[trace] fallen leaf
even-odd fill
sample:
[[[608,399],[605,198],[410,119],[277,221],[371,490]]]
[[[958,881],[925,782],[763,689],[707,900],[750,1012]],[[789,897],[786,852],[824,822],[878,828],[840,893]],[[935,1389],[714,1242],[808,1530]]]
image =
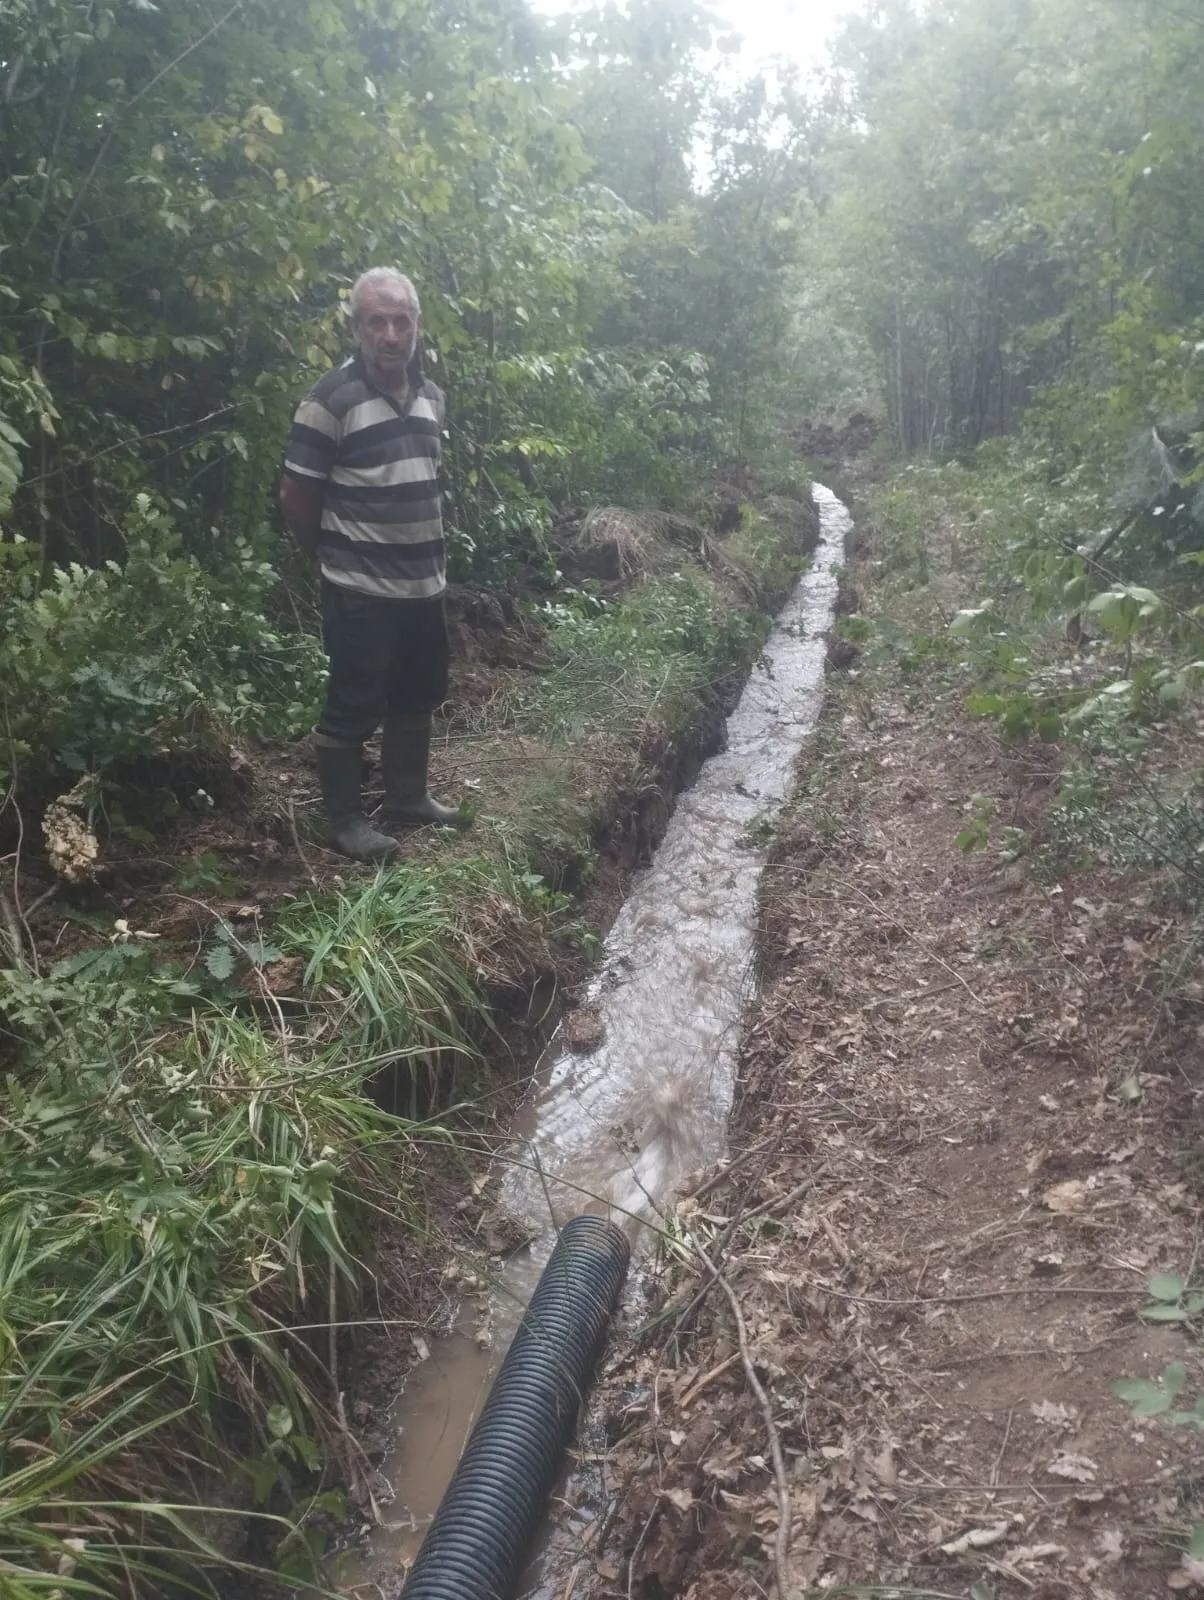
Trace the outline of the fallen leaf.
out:
[[[1053,1543],[1044,1543],[1030,1546],[1022,1546],[1008,1552],[1008,1559],[1013,1564],[1023,1564],[1063,1558],[1068,1554],[1066,1547]]]
[[[1072,1424],[1075,1414],[1074,1410],[1064,1404],[1042,1400],[1031,1405],[1032,1414],[1039,1422],[1051,1426],[1064,1427]]]
[[[868,1496],[868,1492],[864,1492],[850,1503],[848,1509],[850,1514],[855,1516],[864,1521],[875,1524],[879,1522],[879,1513],[872,1500]]]
[[[1100,1531],[1095,1542],[1102,1558],[1107,1564],[1114,1564],[1122,1559],[1124,1552],[1124,1539],[1122,1533],[1116,1529],[1108,1528]]]
[[[987,1548],[1007,1538],[1010,1524],[1005,1522],[986,1527],[973,1528],[959,1537],[940,1546],[942,1552],[949,1555],[960,1555],[972,1550]]]
[[[817,1519],[822,1501],[822,1491],[810,1487],[793,1494],[792,1499],[794,1518],[800,1526],[812,1525]]]
[[[686,1488],[676,1488],[662,1491],[664,1497],[681,1512],[686,1513],[691,1509],[694,1503],[694,1497]]]
[[[1063,1452],[1052,1461],[1048,1469],[1052,1475],[1061,1478],[1084,1483],[1094,1482],[1098,1467],[1096,1463],[1084,1456]]]
[[[1085,1183],[1080,1180],[1068,1180],[1048,1189],[1042,1197],[1042,1204],[1049,1210],[1056,1213],[1065,1214],[1077,1213],[1086,1207],[1087,1191]]]
[[[1062,1270],[1064,1263],[1064,1256],[1053,1252],[1034,1257],[1032,1264],[1032,1271],[1035,1276],[1050,1277],[1055,1276]]]

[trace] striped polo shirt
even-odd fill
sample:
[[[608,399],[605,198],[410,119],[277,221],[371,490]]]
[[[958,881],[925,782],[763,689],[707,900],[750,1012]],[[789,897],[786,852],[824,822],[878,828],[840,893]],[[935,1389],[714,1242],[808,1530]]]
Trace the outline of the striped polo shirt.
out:
[[[445,407],[443,392],[424,379],[410,401],[401,404],[372,385],[359,354],[321,378],[296,410],[284,470],[301,478],[325,480],[319,549],[321,576],[336,585],[381,598],[418,599],[439,595],[446,586],[441,503],[437,481]]]

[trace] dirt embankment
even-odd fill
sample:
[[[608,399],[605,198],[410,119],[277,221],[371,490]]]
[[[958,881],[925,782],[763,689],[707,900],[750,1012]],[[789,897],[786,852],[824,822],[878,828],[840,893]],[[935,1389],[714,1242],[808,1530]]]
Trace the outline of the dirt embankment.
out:
[[[1171,1360],[1187,1362],[1186,1406],[1204,1386],[1198,1352],[1182,1324],[1140,1320],[1153,1273],[1189,1275],[1197,1263],[1201,1194],[1183,1148],[1197,1122],[1202,1073],[1199,1005],[1167,999],[1165,962],[1183,934],[1179,915],[1157,884],[1042,855],[1058,770],[1048,746],[1009,746],[963,711],[964,686],[913,656],[853,661],[831,677],[828,702],[763,882],[761,931],[763,988],[746,1036],[729,1166],[681,1204],[677,1221],[709,1264],[685,1248],[663,1273],[659,1308],[616,1359],[595,1404],[612,1440],[603,1469],[619,1500],[572,1593],[628,1600],[739,1600],[772,1592],[776,1575],[789,1593],[892,1593],[1137,1600],[1202,1578],[1181,1556],[1173,1537],[1204,1517],[1198,1431],[1135,1417],[1110,1387],[1120,1377],[1157,1378]],[[888,613],[897,627],[937,631],[960,599],[951,530],[933,531],[934,584],[908,593],[886,576],[880,540],[863,532],[851,570],[868,614]],[[953,845],[973,796],[986,796],[1026,850],[961,854]]]
[[[723,525],[722,511],[757,497],[745,479],[715,487],[719,532],[669,514],[626,512],[573,513],[558,527],[554,551],[564,570],[563,583],[507,592],[452,585],[447,596],[451,660],[449,695],[435,724],[431,778],[433,790],[468,802],[479,824],[458,841],[426,830],[402,838],[407,859],[519,852],[552,888],[580,896],[600,865],[604,884],[590,918],[602,924],[615,907],[606,876],[647,854],[667,822],[677,792],[718,739],[743,674],[735,667],[675,706],[610,700],[592,716],[588,683],[578,685],[559,663],[566,705],[546,694],[533,711],[534,686],[557,676],[558,662],[534,600],[554,605],[585,590],[599,607],[617,604],[647,581],[680,571],[714,587],[722,614],[773,612],[784,600],[798,555],[814,547],[819,522],[809,503],[762,495],[770,537],[751,541],[743,528]],[[86,861],[64,876],[59,861],[43,847],[40,811],[0,815],[0,845],[19,866],[20,893],[0,884],[45,967],[95,942],[97,932],[126,927],[188,957],[222,920],[250,939],[285,903],[371,876],[328,847],[310,743],[215,739],[202,740],[192,757],[148,760],[110,778],[105,803],[86,812],[68,797],[67,825],[87,837]],[[509,944],[514,965],[499,964],[495,996],[506,1013],[553,976],[538,937],[530,950]],[[384,797],[375,746],[365,751],[364,806],[371,813]],[[277,998],[300,992],[296,965],[266,972]]]

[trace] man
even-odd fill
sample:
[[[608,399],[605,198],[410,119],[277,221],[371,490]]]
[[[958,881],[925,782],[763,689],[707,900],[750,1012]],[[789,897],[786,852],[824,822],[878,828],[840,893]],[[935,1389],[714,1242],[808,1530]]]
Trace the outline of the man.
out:
[[[361,275],[351,290],[349,310],[359,353],[318,380],[296,412],[278,492],[284,517],[299,547],[320,562],[324,643],[330,664],[326,703],[314,735],[321,792],[330,832],[339,851],[359,861],[380,862],[397,858],[399,844],[366,821],[361,802],[363,744],[382,723],[383,818],[388,822],[453,824],[460,813],[432,798],[427,789],[432,713],[447,694],[448,643],[444,603],[445,557],[437,475],[445,407],[442,391],[422,375],[419,301],[411,280],[391,268],[375,268]]]

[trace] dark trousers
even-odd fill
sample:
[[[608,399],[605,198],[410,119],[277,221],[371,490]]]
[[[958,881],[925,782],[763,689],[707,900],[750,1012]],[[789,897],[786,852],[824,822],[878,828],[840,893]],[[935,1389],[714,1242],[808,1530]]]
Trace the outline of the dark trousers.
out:
[[[354,743],[371,737],[387,714],[417,715],[433,712],[446,697],[448,678],[448,639],[444,599],[394,600],[365,595],[322,579],[323,644],[330,663],[326,703],[317,727],[317,733]]]

